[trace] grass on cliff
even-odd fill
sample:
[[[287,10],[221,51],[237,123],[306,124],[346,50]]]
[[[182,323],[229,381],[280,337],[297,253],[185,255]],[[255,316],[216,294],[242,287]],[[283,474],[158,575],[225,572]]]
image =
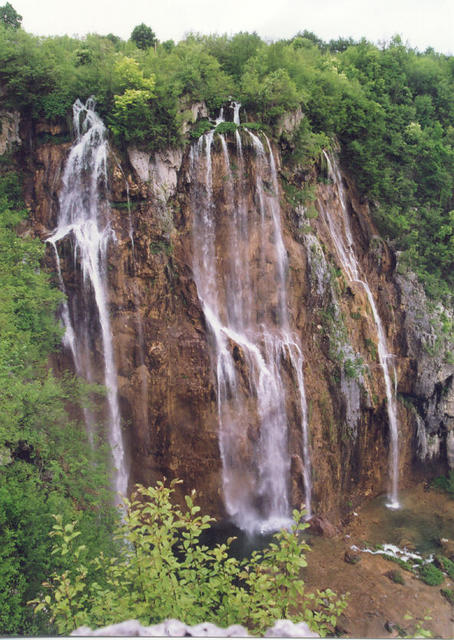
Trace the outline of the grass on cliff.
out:
[[[211,549],[199,542],[201,533],[210,527],[211,517],[199,515],[200,508],[194,504],[194,492],[185,498],[187,506],[183,509],[172,503],[171,498],[177,481],[173,480],[168,487],[161,481],[153,489],[138,485],[131,501],[125,500],[126,508],[123,524],[116,533],[122,544],[118,556],[108,557],[102,553],[89,559],[85,545],[78,545],[79,530],[76,523],[64,523],[62,516],[57,516],[51,535],[55,541],[53,552],[60,559],[63,570],[52,574],[47,582],[43,583],[46,593],[33,601],[36,613],[45,610],[50,611],[59,633],[66,635],[83,624],[95,628],[133,618],[145,625],[156,624],[168,618],[177,618],[190,625],[208,621],[224,627],[234,624],[242,624],[255,634],[261,634],[279,618],[289,618],[296,622],[304,621],[322,636],[333,634],[338,616],[346,608],[346,596],[338,596],[329,589],[308,594],[299,573],[306,564],[305,553],[310,548],[299,536],[308,525],[303,521],[303,512],[293,511],[294,525],[290,531],[283,530],[274,535],[274,541],[261,551],[255,551],[249,559],[239,560],[230,555],[231,538]]]

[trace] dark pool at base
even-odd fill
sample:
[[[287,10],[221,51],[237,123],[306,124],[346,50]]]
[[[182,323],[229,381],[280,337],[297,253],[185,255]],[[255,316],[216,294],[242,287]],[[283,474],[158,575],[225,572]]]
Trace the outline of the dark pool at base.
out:
[[[250,556],[255,551],[259,551],[265,548],[273,539],[274,534],[248,534],[240,529],[232,522],[225,520],[213,524],[210,529],[205,531],[200,538],[200,542],[210,547],[225,543],[229,537],[235,537],[230,546],[230,555],[238,559],[242,559]]]

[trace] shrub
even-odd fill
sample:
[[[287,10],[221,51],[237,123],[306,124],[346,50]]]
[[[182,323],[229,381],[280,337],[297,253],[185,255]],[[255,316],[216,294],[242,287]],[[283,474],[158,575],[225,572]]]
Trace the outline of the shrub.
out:
[[[212,124],[207,120],[199,120],[195,125],[190,134],[192,138],[197,139],[199,138],[207,132],[212,129]]]
[[[425,564],[418,569],[420,579],[425,583],[431,586],[435,586],[441,584],[444,580],[444,576],[443,572],[432,564]]]
[[[161,481],[152,489],[138,485],[131,501],[125,500],[126,508],[124,523],[118,532],[118,539],[124,542],[118,557],[108,558],[102,554],[92,560],[87,559],[84,545],[77,546],[78,529],[75,523],[64,524],[61,516],[55,516],[56,523],[51,534],[56,540],[53,553],[59,555],[64,569],[60,574],[54,573],[45,585],[50,593],[33,601],[37,614],[45,608],[50,611],[59,633],[67,634],[80,625],[99,627],[130,618],[139,619],[142,624],[154,624],[166,618],[178,618],[191,625],[203,621],[209,621],[223,627],[236,623],[243,624],[256,633],[261,633],[277,619],[291,617],[295,622],[303,620],[322,635],[333,632],[337,617],[346,607],[345,596],[339,598],[329,589],[312,594],[306,593],[299,571],[306,566],[305,553],[309,548],[300,538],[300,534],[308,525],[303,522],[303,512],[293,511],[295,523],[290,531],[283,530],[274,535],[274,541],[262,551],[255,551],[249,559],[239,560],[228,554],[232,538],[212,548],[200,544],[199,539],[202,532],[210,527],[211,517],[199,515],[200,508],[194,504],[194,492],[185,498],[185,510],[173,504],[170,499],[178,481],[173,480],[168,487]]]
[[[220,122],[216,127],[215,132],[219,134],[231,133],[235,133],[235,132],[238,128],[236,124],[232,122]]]

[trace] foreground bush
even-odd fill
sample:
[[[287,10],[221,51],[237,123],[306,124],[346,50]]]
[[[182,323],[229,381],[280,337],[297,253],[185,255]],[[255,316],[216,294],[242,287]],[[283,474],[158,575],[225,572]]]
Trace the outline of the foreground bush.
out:
[[[61,574],[54,573],[44,586],[49,592],[34,601],[36,613],[45,609],[51,612],[59,633],[68,634],[78,626],[87,625],[94,628],[133,618],[145,625],[155,624],[167,618],[177,618],[190,625],[207,620],[223,627],[238,623],[259,634],[280,618],[289,618],[296,622],[306,621],[313,630],[323,635],[333,632],[337,617],[346,607],[345,596],[338,598],[330,589],[314,594],[305,592],[304,583],[300,576],[301,569],[306,566],[305,553],[309,548],[300,538],[300,534],[308,525],[302,521],[303,514],[297,511],[293,513],[295,523],[290,531],[283,530],[274,535],[274,541],[262,551],[253,553],[249,559],[239,560],[229,555],[231,540],[211,548],[199,543],[201,532],[210,527],[211,517],[199,515],[200,507],[193,505],[194,493],[186,498],[186,510],[172,504],[171,497],[177,480],[168,487],[161,481],[153,489],[138,485],[131,501],[126,500],[125,521],[116,534],[123,543],[118,557],[107,557],[102,554],[91,560],[85,557],[85,546],[75,544],[79,533],[75,523],[65,525],[58,515],[51,534],[55,539],[54,554],[58,554],[67,568]]]

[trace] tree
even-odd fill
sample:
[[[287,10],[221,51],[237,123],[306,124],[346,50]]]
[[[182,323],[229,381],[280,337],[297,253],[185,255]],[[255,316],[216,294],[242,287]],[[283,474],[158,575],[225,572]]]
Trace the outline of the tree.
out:
[[[131,35],[131,40],[133,40],[138,48],[145,50],[157,44],[157,39],[155,34],[150,27],[142,23],[134,28]]]
[[[0,21],[7,27],[11,28],[16,29],[20,28],[22,20],[22,16],[18,14],[12,5],[8,1],[4,6],[0,7]]]

